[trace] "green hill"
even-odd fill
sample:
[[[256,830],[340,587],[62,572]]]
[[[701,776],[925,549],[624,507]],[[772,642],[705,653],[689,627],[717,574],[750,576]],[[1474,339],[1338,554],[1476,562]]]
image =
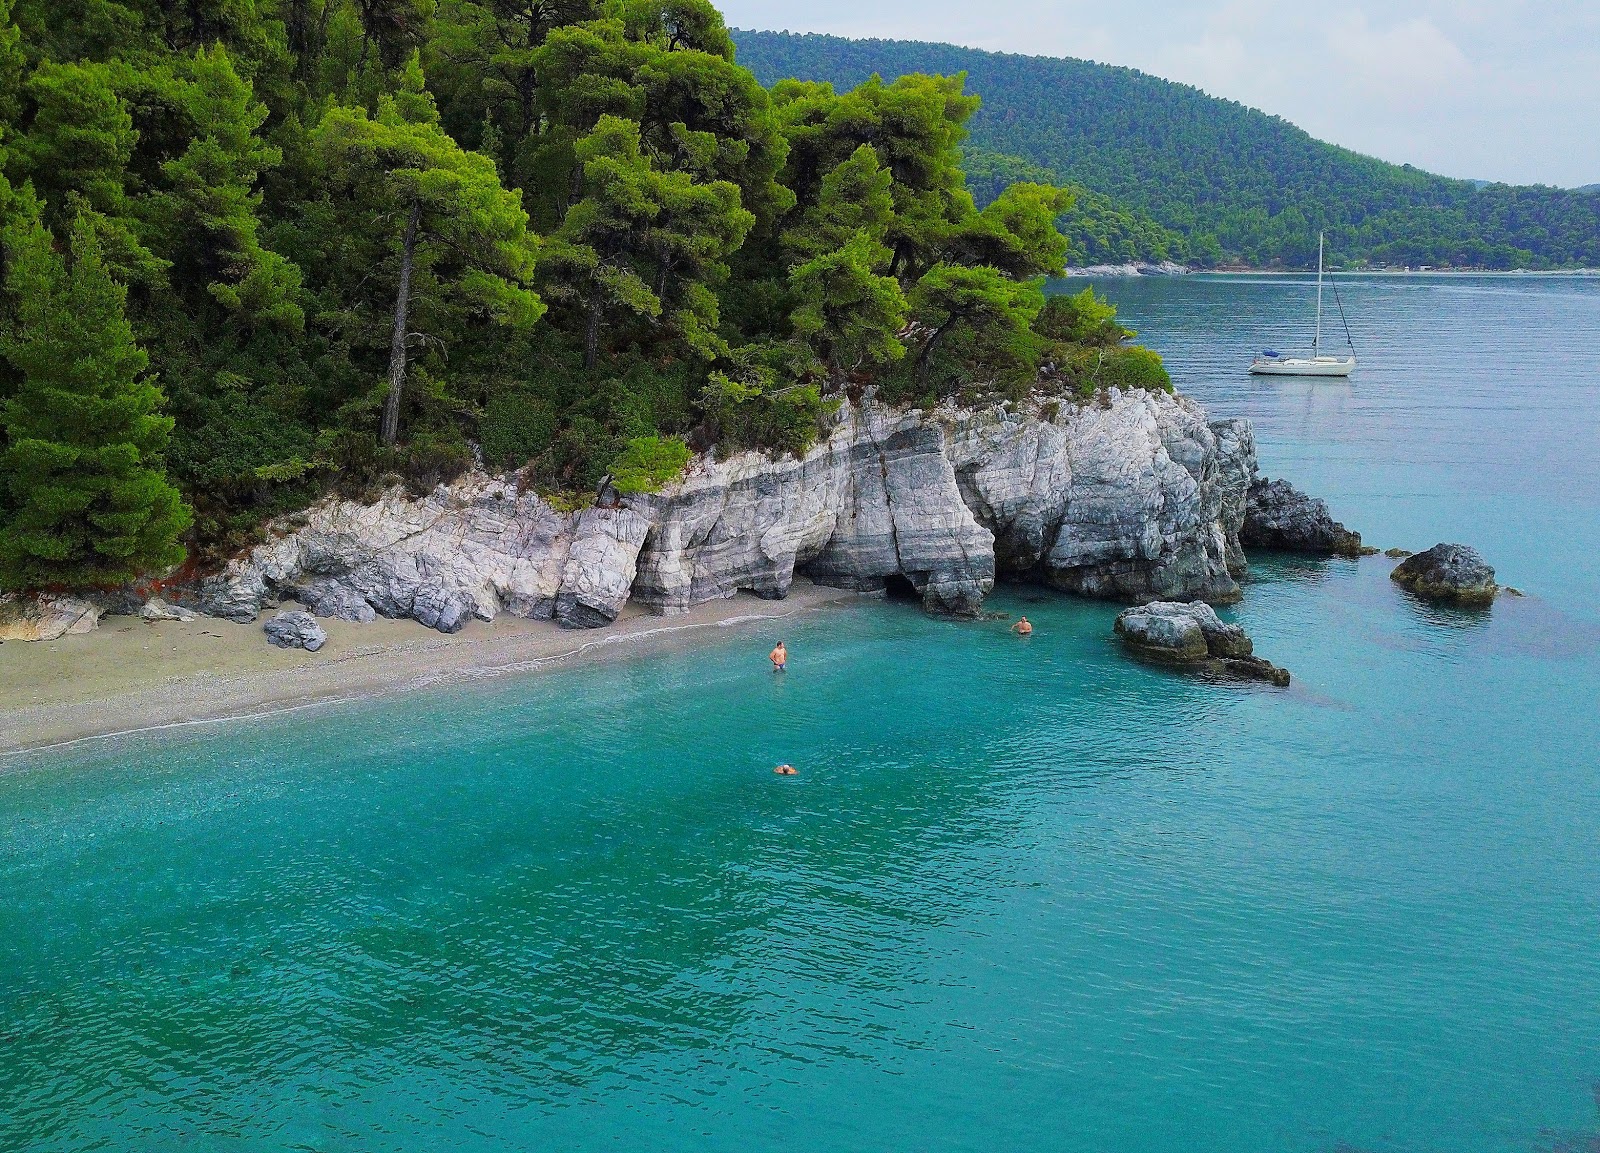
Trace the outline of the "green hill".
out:
[[[1326,228],[1333,262],[1494,268],[1600,266],[1600,199],[1592,191],[1492,184],[1446,178],[1381,161],[1318,140],[1280,118],[1130,69],[1077,60],[990,53],[951,45],[735,30],[739,61],[766,83],[790,77],[853,85],[876,71],[888,79],[911,72],[961,73],[985,103],[971,122],[968,166],[975,174],[1046,173],[1110,199],[1089,203],[1085,220],[1104,229],[1113,247],[1136,247],[1144,259],[1176,255],[1203,263],[1241,262],[1258,266],[1315,264],[1317,230]]]

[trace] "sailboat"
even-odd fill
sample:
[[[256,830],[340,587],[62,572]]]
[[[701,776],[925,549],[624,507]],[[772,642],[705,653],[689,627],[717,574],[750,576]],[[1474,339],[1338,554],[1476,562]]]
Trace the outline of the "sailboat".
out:
[[[1284,356],[1272,350],[1266,350],[1251,362],[1249,372],[1258,375],[1336,377],[1348,377],[1356,367],[1355,353],[1336,284],[1333,289],[1345,330],[1349,355],[1345,357],[1325,356],[1321,351],[1324,267],[1324,235],[1319,232],[1319,248],[1316,325],[1311,358]]]

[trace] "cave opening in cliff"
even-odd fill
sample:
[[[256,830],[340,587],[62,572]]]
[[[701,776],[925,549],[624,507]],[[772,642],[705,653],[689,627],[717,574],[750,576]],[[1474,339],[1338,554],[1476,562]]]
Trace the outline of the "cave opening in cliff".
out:
[[[921,602],[922,596],[910,580],[903,575],[895,574],[885,577],[885,594],[888,599]]]

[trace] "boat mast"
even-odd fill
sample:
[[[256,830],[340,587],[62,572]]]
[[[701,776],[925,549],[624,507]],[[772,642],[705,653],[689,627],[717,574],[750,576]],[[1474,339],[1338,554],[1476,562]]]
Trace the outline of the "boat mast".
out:
[[[1319,231],[1319,256],[1317,290],[1317,311],[1316,328],[1313,346],[1313,360],[1319,355],[1323,300],[1323,258],[1324,234]]]

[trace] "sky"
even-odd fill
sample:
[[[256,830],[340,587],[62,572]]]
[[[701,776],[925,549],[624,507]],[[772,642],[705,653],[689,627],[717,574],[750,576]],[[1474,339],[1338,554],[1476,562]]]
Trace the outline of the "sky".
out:
[[[1282,116],[1316,136],[1380,158],[1456,177],[1576,186],[1600,182],[1600,0],[1186,0],[803,0],[721,0],[719,5],[733,27],[823,32],[847,36],[945,41],[990,50],[1079,57],[1141,69]]]

